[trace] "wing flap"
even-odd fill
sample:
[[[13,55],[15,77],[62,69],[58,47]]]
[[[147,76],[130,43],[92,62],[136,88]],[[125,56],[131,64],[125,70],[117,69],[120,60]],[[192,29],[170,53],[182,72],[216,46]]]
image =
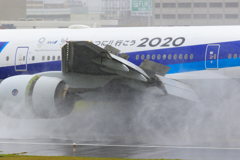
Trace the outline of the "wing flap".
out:
[[[128,59],[130,56],[128,54],[122,53],[118,56],[126,60],[128,60]]]
[[[181,82],[171,79],[161,76],[156,74],[156,75],[162,83],[166,84],[167,85],[177,87],[177,88],[192,92],[194,92],[190,86]]]
[[[146,59],[141,63],[140,68],[141,66],[141,68],[153,71],[159,74],[160,75],[165,76],[170,69],[171,68],[165,65],[163,65],[159,63],[157,63],[153,61]]]
[[[168,94],[174,96],[182,98],[188,100],[195,102],[199,102],[198,96],[193,92],[192,92],[185,90],[169,85],[165,84],[164,86],[166,91],[167,91]]]
[[[115,60],[124,64],[130,68],[131,68],[135,71],[143,75],[148,79],[150,79],[150,77],[146,74],[144,70],[132,63],[131,62],[124,59],[120,57],[113,54],[110,54],[111,58]]]
[[[160,82],[161,80],[162,84],[162,85],[167,93],[167,94],[182,98],[192,101],[198,102],[199,100],[199,99],[194,90],[187,84],[185,84],[181,82],[171,79],[158,75],[156,75]]]
[[[121,51],[109,45],[106,45],[104,49],[110,53],[115,54],[113,55],[118,55],[120,52]]]

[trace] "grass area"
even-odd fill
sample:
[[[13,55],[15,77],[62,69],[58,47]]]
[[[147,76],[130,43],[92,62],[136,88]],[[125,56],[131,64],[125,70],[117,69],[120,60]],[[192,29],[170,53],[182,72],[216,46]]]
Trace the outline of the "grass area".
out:
[[[21,153],[9,154],[0,154],[0,160],[136,160],[134,159],[115,158],[97,158],[81,157],[72,157],[56,156],[34,156],[18,155],[20,154],[24,154],[25,152]],[[161,160],[171,160],[169,159],[158,159]],[[139,158],[138,160],[140,160]],[[145,158],[144,160],[146,160]]]

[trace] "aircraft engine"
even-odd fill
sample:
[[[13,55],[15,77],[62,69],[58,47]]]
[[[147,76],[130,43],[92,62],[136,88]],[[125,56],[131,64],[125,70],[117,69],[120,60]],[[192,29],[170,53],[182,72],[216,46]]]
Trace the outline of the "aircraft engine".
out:
[[[8,116],[16,118],[26,117],[33,118],[57,118],[65,116],[71,113],[73,109],[74,105],[74,97],[68,91],[68,87],[62,79],[51,77],[32,75],[20,75],[16,76],[10,77],[2,81],[0,85],[0,99],[1,111]]]

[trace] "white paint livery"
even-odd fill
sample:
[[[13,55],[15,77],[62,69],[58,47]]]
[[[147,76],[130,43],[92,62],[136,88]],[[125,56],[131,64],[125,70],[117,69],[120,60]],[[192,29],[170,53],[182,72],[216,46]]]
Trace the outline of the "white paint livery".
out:
[[[144,90],[148,90],[153,89],[154,94],[159,92],[159,95],[168,94],[190,100],[199,101],[191,86],[174,80],[175,79],[185,82],[190,79],[215,79],[240,78],[239,67],[240,52],[238,53],[240,46],[240,26],[221,26],[219,27],[169,27],[135,28],[96,28],[70,29],[75,27],[71,27],[67,29],[3,30],[0,31],[0,74],[4,71],[5,78],[15,75],[32,73],[40,77],[31,85],[38,87],[30,89],[25,83],[29,81],[24,81],[24,85],[19,88],[14,88],[22,91],[28,89],[33,96],[33,100],[29,100],[33,103],[33,110],[38,111],[40,102],[34,103],[39,100],[37,95],[41,94],[45,91],[43,87],[48,78],[54,83],[51,89],[50,97],[42,95],[41,97],[53,105],[56,101],[56,92],[61,97],[68,97],[67,94],[62,95],[63,90],[57,89],[62,81],[73,89],[82,89],[87,90],[102,87],[114,79],[135,89]],[[129,55],[128,61],[111,53],[106,57],[100,57],[97,59],[91,59],[91,63],[96,63],[106,75],[97,75],[72,73],[66,74],[61,72],[61,68],[55,69],[54,65],[60,62],[62,48],[65,44],[78,41],[86,41],[102,48],[109,45]],[[170,74],[161,76],[152,70],[147,70],[138,66],[146,59],[151,60],[157,63],[171,67]],[[11,90],[12,79],[16,80],[16,77],[5,79],[0,86],[0,98],[3,98],[5,87]],[[44,113],[36,114],[41,118],[51,118],[52,113],[45,113],[49,105],[42,104],[45,108]],[[19,98],[26,99],[19,90]],[[45,68],[41,71],[41,66],[50,66],[50,68]],[[6,101],[10,98],[7,94]],[[26,79],[22,76],[18,76],[22,79]],[[48,63],[50,65],[41,65]],[[66,93],[70,91],[67,88]],[[56,111],[60,108],[54,108]],[[40,92],[35,92],[36,89]]]

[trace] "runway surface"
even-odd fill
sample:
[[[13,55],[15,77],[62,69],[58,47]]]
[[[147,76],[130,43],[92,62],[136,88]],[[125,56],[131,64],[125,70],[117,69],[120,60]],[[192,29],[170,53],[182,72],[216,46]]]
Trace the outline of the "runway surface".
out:
[[[77,108],[73,113],[66,117],[55,119],[17,119],[6,116],[0,113],[0,153],[6,154],[27,152],[27,155],[60,156],[103,157],[157,159],[161,159],[206,160],[240,160],[240,126],[239,115],[240,111],[238,94],[239,92],[235,84],[230,86],[231,91],[236,88],[235,96],[224,94],[229,92],[223,84],[218,86],[207,85],[201,88],[207,88],[214,91],[219,94],[207,94],[205,90],[204,94],[207,97],[203,104],[196,104],[194,105],[179,101],[174,101],[166,97],[160,100],[147,95],[132,99],[137,103],[133,105],[127,101],[120,101],[113,104],[107,104],[103,103],[99,105],[91,103],[86,107]],[[226,100],[221,102],[219,98],[214,99],[216,103],[212,104],[213,95],[227,96]],[[18,110],[14,111],[10,111],[16,114],[22,114]],[[75,153],[73,150],[73,143],[76,143]],[[222,92],[218,91],[222,85]]]
[[[107,144],[109,143],[89,142],[80,142],[76,143],[75,153],[73,147],[73,141],[69,140],[53,139],[23,139],[19,140],[7,139],[0,139],[0,150],[2,154],[7,154],[16,153],[27,152],[26,155],[32,155],[55,156],[68,156],[91,157],[101,157],[140,158],[158,158],[181,159],[204,160],[224,160],[228,159],[235,160],[239,160],[240,156],[240,147],[218,147],[210,146],[212,147],[202,146],[163,146],[157,145],[135,144],[127,144],[115,143]]]

